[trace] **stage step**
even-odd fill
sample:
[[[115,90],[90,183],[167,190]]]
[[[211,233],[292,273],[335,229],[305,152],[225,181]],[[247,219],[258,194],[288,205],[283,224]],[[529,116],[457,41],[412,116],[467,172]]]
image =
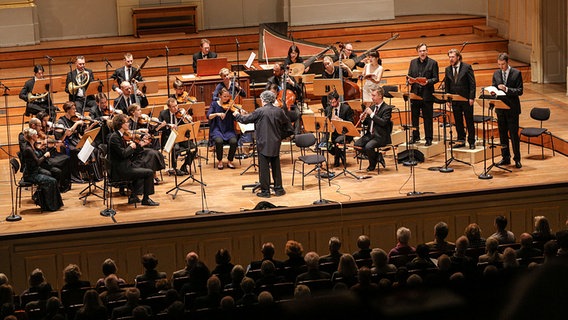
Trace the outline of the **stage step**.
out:
[[[425,140],[420,140],[419,142],[412,145],[415,150],[419,150],[423,153],[425,158],[430,158],[443,153],[444,151],[444,146],[443,141],[433,141],[431,146],[425,146]],[[398,146],[404,150],[406,150],[410,149],[406,143],[404,143]]]
[[[490,26],[484,25],[475,25],[474,24],[473,29],[474,34],[483,37],[490,37],[497,36],[498,30],[495,28]]]
[[[484,153],[483,146],[476,146],[476,149],[472,150],[466,147],[462,148],[458,148],[453,150],[453,154],[456,159],[467,162],[471,164],[482,162],[484,159]],[[501,155],[501,148],[494,148],[494,156],[497,157]],[[486,157],[487,159],[491,159],[492,156],[490,148],[487,148]],[[495,160],[497,161],[500,159],[498,158]],[[450,151],[448,148],[448,154]]]

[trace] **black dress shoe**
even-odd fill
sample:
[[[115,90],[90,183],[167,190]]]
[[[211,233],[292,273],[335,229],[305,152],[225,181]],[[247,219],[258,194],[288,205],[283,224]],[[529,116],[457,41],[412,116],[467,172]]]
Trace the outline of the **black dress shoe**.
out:
[[[153,200],[149,198],[146,198],[142,200],[141,204],[145,206],[159,206],[159,203],[154,201]]]
[[[276,196],[282,196],[286,194],[286,191],[283,189],[279,189],[281,190],[276,190],[275,193]]]
[[[375,169],[375,167],[367,167],[366,170],[368,172],[374,171]]]
[[[453,147],[456,148],[461,148],[465,146],[465,144],[466,143],[462,142],[457,141],[459,142],[455,143]]]
[[[425,146],[431,146],[432,144],[432,140],[426,140]]]
[[[266,198],[270,198],[270,193],[265,191],[262,191],[255,194],[259,197]]]
[[[383,156],[381,155],[383,154],[379,154],[378,161],[382,166],[384,168],[386,168],[386,164]]]
[[[515,161],[515,167],[519,169],[522,168],[522,165],[520,161]]]
[[[132,204],[139,203],[141,202],[139,198],[136,196],[130,196],[128,200],[128,204]]]
[[[418,142],[419,142],[420,138],[411,138],[408,143],[409,144],[414,144]]]
[[[470,144],[469,149],[471,150],[475,150],[476,148],[475,144]]]
[[[511,164],[510,159],[507,159],[505,158],[503,159],[496,164],[501,166],[504,165],[509,165]]]
[[[127,195],[126,191],[124,187],[120,187],[119,189],[119,193],[121,196],[125,196]]]
[[[178,169],[175,170],[175,175],[178,176],[183,176],[187,174],[187,173],[184,172]]]

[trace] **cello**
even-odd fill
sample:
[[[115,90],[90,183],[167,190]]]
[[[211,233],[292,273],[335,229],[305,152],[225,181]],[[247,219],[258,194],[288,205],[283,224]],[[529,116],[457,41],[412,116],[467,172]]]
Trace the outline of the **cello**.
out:
[[[290,111],[290,107],[294,104],[296,100],[296,96],[292,89],[287,89],[287,86],[288,72],[289,71],[285,70],[282,76],[282,89],[278,92],[277,99],[277,100],[282,102],[281,108],[285,110],[286,111]]]

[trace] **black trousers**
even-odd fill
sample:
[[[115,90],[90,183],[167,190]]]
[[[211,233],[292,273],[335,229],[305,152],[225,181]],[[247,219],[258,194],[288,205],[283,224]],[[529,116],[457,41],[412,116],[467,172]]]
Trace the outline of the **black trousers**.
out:
[[[511,144],[513,151],[514,156],[513,159],[515,161],[521,161],[520,148],[519,123],[519,115],[512,113],[508,110],[501,110],[499,109],[495,111],[497,115],[500,143],[502,147],[502,159],[510,159],[511,155],[509,147],[509,139],[511,140]]]
[[[144,198],[149,195],[154,194],[154,173],[151,169],[130,167],[126,172],[122,173],[121,177],[126,179],[132,181],[132,194],[135,195],[143,194]]]
[[[234,137],[227,141],[224,140],[220,137],[215,137],[214,140],[215,144],[216,156],[217,160],[220,161],[223,159],[223,146],[226,141],[229,145],[229,150],[228,157],[227,157],[229,161],[233,161],[236,152],[237,146],[237,139],[238,138]]]
[[[433,141],[433,101],[429,101],[411,100],[411,110],[412,126],[418,128],[420,121],[420,111],[422,111],[422,115],[424,123],[425,140],[429,141]],[[420,140],[420,133],[419,129],[414,129],[412,135],[414,140]]]
[[[473,106],[469,105],[469,102],[454,102],[452,106],[455,123],[457,134],[457,140],[465,141],[466,135],[464,124],[464,116],[467,129],[467,140],[470,145],[475,145],[475,130],[473,118]]]
[[[260,187],[262,192],[270,192],[270,167],[272,170],[272,176],[274,183],[274,191],[283,190],[282,181],[281,167],[280,162],[280,157],[276,156],[272,157],[263,155],[260,152],[258,155],[260,183]]]
[[[365,134],[364,136],[359,139],[355,142],[355,146],[361,147],[364,151],[368,158],[369,162],[369,169],[374,170],[376,166],[378,160],[378,156],[376,148],[381,147],[380,143],[376,140],[371,138],[373,137],[369,134]]]

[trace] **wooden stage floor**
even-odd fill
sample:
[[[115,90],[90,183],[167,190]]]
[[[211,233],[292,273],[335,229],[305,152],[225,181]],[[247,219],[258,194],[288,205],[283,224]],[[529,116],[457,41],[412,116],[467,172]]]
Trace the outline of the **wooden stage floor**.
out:
[[[348,169],[360,176],[369,176],[368,179],[357,180],[349,176],[341,176],[333,180],[329,187],[326,180],[322,180],[322,198],[337,202],[362,201],[373,199],[405,198],[407,193],[414,190],[413,185],[415,181],[415,190],[420,192],[442,194],[467,191],[492,190],[522,186],[566,182],[568,175],[568,158],[558,152],[554,158],[551,150],[545,150],[545,160],[540,159],[540,147],[534,145],[529,156],[526,143],[521,143],[523,169],[516,169],[511,165],[511,174],[495,167],[491,172],[493,179],[484,181],[478,178],[484,168],[483,162],[470,166],[455,162],[449,165],[456,170],[452,173],[441,173],[427,168],[444,165],[444,153],[427,160],[416,167],[414,181],[410,173],[410,169],[401,165],[395,170],[392,154],[386,154],[387,169],[381,169],[381,173],[360,171],[355,159],[348,156]],[[241,175],[252,159],[244,159],[235,171],[227,168],[221,171],[216,169],[211,161],[207,165],[203,161],[203,178],[207,185],[205,191],[208,209],[225,214],[239,214],[245,209],[252,209],[259,201],[266,200],[278,206],[309,206],[319,198],[317,179],[313,175],[307,176],[305,190],[301,190],[301,178],[297,173],[295,185],[291,186],[292,164],[289,153],[281,155],[284,184],[287,194],[281,197],[259,198],[250,189],[242,190],[241,186],[258,181],[258,173],[252,169]],[[84,206],[77,193],[86,185],[73,184],[73,189],[63,195],[65,206],[57,212],[42,213],[31,201],[30,191],[22,190],[23,202],[19,212],[23,219],[18,222],[7,222],[3,219],[11,213],[9,168],[7,159],[0,162],[0,195],[0,236],[33,233],[42,231],[84,228],[114,224],[110,218],[100,216],[99,212],[104,208],[103,201],[91,195]],[[158,186],[152,199],[161,203],[159,207],[128,206],[126,197],[114,197],[117,224],[123,224],[191,217],[199,218],[194,214],[203,207],[199,184],[187,181],[182,187],[197,193],[193,194],[182,192],[174,199],[165,192],[174,186],[174,177],[164,173],[164,183]],[[565,124],[568,114],[563,85],[545,85],[525,84],[525,94],[522,98],[523,110],[521,125],[534,125],[529,118],[529,109],[539,105],[552,107],[552,119],[546,124],[552,132],[564,140],[568,139],[568,133]],[[205,154],[206,149],[201,149],[201,155]],[[283,147],[281,151],[288,151],[287,147]]]

